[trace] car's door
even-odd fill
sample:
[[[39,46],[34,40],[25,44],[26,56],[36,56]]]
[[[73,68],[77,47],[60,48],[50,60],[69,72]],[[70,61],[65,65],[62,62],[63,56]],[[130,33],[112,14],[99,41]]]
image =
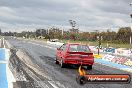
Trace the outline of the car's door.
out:
[[[61,58],[63,58],[64,59],[66,52],[67,45],[65,44],[64,43],[61,53]]]
[[[61,47],[59,48],[57,48],[56,56],[58,60],[60,57],[61,51]]]
[[[59,49],[58,55],[58,59],[61,60],[63,57],[65,53],[66,48],[66,44],[63,44]]]

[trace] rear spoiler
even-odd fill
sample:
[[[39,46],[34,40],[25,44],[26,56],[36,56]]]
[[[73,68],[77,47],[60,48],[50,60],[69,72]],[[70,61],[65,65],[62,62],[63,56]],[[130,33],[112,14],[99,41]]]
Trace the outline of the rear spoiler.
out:
[[[89,55],[93,55],[93,53],[89,52],[67,52],[70,54],[78,54]]]

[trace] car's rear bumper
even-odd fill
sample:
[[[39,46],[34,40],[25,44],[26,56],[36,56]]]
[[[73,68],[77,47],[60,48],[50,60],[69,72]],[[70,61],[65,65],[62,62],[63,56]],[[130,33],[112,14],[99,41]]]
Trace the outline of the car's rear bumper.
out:
[[[94,59],[87,60],[75,59],[65,59],[64,62],[65,64],[69,64],[80,65],[86,65],[84,66],[89,65],[93,65],[94,61]]]

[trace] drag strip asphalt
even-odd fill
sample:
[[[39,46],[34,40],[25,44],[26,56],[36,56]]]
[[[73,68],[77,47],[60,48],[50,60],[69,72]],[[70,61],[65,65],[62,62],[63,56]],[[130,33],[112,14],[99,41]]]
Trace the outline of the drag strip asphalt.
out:
[[[20,88],[18,87],[25,88],[65,88],[131,88],[132,84],[132,83],[128,84],[85,84],[84,86],[80,86],[80,85],[76,83],[76,77],[78,73],[78,68],[73,66],[70,66],[66,68],[62,68],[54,63],[55,62],[55,47],[50,46],[43,42],[37,42],[25,40],[21,40],[17,39],[6,38],[6,39],[13,47],[11,52],[14,53],[14,54],[10,59],[10,68],[11,68],[18,79],[16,83],[14,83],[14,88]],[[110,67],[95,63],[92,70],[88,70],[87,73],[90,74],[128,74],[132,75],[132,74],[127,72],[116,69]],[[29,55],[31,59],[30,59],[33,64],[30,67],[27,63],[26,65],[23,60],[18,58],[15,53],[18,49],[20,49],[24,51]],[[18,75],[20,75],[21,73],[21,81]],[[52,49],[53,47],[54,49]],[[29,64],[31,64],[30,62]]]

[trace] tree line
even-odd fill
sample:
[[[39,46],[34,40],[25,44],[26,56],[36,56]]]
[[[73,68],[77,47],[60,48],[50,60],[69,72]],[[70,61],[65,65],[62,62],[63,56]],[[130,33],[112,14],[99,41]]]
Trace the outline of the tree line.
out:
[[[117,32],[113,31],[111,31],[108,29],[107,31],[99,32],[78,32],[62,31],[62,30],[58,28],[42,29],[36,29],[36,31],[24,31],[19,33],[17,32],[10,32],[12,31],[6,32],[1,32],[1,31],[0,29],[0,34],[3,36],[13,36],[27,38],[34,38],[38,39],[36,38],[50,39],[48,40],[53,39],[59,39],[72,40],[77,41],[75,40],[84,41],[98,41],[98,37],[100,36],[101,37],[101,41],[103,42],[114,43],[121,43],[126,44],[130,43],[130,36],[132,36],[132,35],[131,31],[132,32],[130,27],[122,27],[120,28],[119,28]]]

